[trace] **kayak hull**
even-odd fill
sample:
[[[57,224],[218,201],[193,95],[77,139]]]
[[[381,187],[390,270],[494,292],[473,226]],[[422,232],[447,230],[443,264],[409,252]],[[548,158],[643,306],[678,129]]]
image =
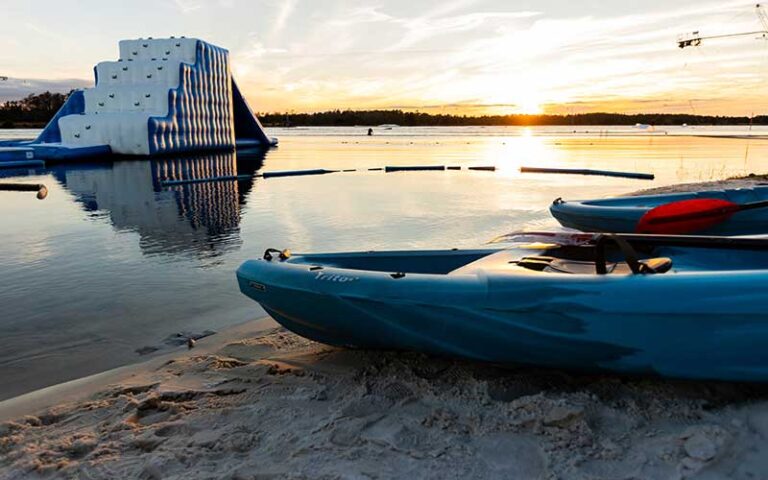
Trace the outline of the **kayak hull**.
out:
[[[707,198],[723,199],[739,204],[768,200],[768,187],[717,190],[668,194],[638,196],[578,201],[556,201],[550,207],[550,212],[557,221],[565,227],[588,232],[601,232],[630,233],[634,232],[642,216],[654,207],[677,201]],[[690,233],[712,235],[752,235],[768,233],[768,208],[738,212],[726,220],[705,230]]]
[[[526,364],[594,372],[607,371],[632,374],[649,374],[676,378],[768,382],[768,322],[764,312],[768,304],[768,271],[696,272],[659,275],[582,275],[514,273],[484,270],[466,274],[405,273],[338,268],[299,261],[295,263],[259,260],[246,261],[236,272],[241,292],[260,303],[275,320],[301,336],[330,345],[374,349],[410,350],[502,364]],[[357,253],[361,260],[377,254]],[[461,252],[445,251],[447,257]],[[422,252],[408,252],[417,258]]]

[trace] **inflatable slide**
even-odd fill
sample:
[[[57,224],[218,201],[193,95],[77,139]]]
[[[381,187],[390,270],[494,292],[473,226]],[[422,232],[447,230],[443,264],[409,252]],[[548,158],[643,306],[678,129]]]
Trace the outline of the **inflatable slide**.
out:
[[[268,148],[277,144],[277,139],[269,138],[232,78],[228,50],[197,39],[172,37],[164,39],[144,39],[119,41],[119,60],[101,62],[95,66],[95,87],[72,92],[67,101],[34,141],[9,141],[0,143],[0,162],[33,162],[43,160],[67,160],[108,155],[150,156],[220,150],[232,150],[237,147]]]

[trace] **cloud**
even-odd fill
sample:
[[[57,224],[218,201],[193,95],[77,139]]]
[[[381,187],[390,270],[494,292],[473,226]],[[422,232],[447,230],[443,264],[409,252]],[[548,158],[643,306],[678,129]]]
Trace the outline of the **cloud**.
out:
[[[280,3],[281,5],[277,12],[277,14],[272,24],[272,28],[269,35],[270,38],[274,38],[284,30],[289,19],[295,10],[298,0],[282,0]]]
[[[538,11],[516,11],[506,12],[502,11],[486,12],[475,12],[449,16],[437,16],[447,10],[440,9],[419,17],[400,19],[396,22],[403,26],[406,31],[401,40],[390,47],[391,51],[410,47],[416,44],[449,34],[454,35],[473,30],[482,28],[489,32],[488,23],[495,22],[498,26],[511,20],[532,18],[542,14]],[[461,5],[467,2],[457,2],[454,7]]]
[[[238,55],[243,58],[251,60],[255,59],[259,59],[269,55],[278,55],[287,53],[287,50],[283,48],[268,48],[262,43],[258,41],[254,41],[250,46],[242,51],[238,52]]]
[[[739,114],[744,109],[768,109],[764,85],[768,70],[768,43],[750,37],[705,41],[701,47],[680,50],[675,43],[680,33],[698,30],[707,35],[761,29],[753,4],[745,0],[696,0],[629,2],[510,1],[500,0],[376,0],[366,3],[344,0],[161,0],[175,12],[167,18],[143,18],[144,12],[155,4],[148,0],[138,0],[117,19],[109,17],[107,7],[87,11],[89,19],[104,19],[104,28],[77,28],[76,15],[51,0],[50,7],[34,14],[22,11],[8,13],[8,35],[0,43],[0,74],[18,77],[89,77],[91,65],[114,54],[113,43],[125,34],[125,25],[141,25],[149,35],[151,30],[185,31],[230,48],[232,67],[242,87],[260,109],[311,110],[334,108],[382,108],[393,106],[433,109],[499,110],[530,109],[537,104],[553,110],[558,105],[613,105],[630,108],[652,107],[681,109],[695,97],[697,112],[706,113],[712,108]],[[91,82],[51,80],[51,85],[2,86],[4,98],[23,96],[35,88],[64,90]]]
[[[368,23],[385,22],[396,20],[395,18],[380,11],[380,7],[372,6],[367,6],[363,7],[357,8],[350,12],[343,18],[336,18],[328,22],[330,26],[339,27],[355,26]]]
[[[92,85],[92,83],[81,79],[71,79],[51,80],[33,79],[23,80],[10,77],[6,80],[0,81],[0,102],[4,102],[10,100],[18,100],[30,94],[35,94],[50,91],[56,93],[67,93],[73,89],[84,88]]]
[[[186,15],[196,11],[202,8],[204,6],[196,0],[172,0],[173,5],[183,14]]]

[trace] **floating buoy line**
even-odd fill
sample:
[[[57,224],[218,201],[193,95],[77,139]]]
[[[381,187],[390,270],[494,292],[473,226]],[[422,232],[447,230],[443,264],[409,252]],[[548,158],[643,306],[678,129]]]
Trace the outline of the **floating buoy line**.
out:
[[[225,181],[243,181],[261,177],[265,179],[274,178],[304,176],[323,175],[335,173],[361,172],[364,171],[382,171],[386,173],[423,171],[455,171],[462,170],[462,166],[430,165],[412,165],[410,166],[391,166],[355,169],[344,169],[340,170],[318,169],[273,171],[254,175],[238,175],[222,176],[194,179],[164,180],[160,182],[162,186],[166,187],[199,183]],[[496,166],[470,166],[465,169],[475,171],[496,171]]]
[[[410,165],[406,166],[391,166],[354,169],[333,170],[325,169],[291,170],[266,172],[254,175],[236,175],[212,177],[195,179],[165,180],[161,181],[161,185],[165,187],[199,183],[225,181],[243,181],[258,178],[268,179],[272,178],[323,175],[337,173],[382,171],[386,173],[427,171],[459,171],[465,168],[461,166],[431,165]],[[528,167],[523,166],[519,168],[521,173],[577,174],[582,175],[592,175],[652,180],[656,177],[652,174],[644,173],[583,169]],[[496,166],[467,166],[466,171],[479,171],[492,172],[496,171]]]

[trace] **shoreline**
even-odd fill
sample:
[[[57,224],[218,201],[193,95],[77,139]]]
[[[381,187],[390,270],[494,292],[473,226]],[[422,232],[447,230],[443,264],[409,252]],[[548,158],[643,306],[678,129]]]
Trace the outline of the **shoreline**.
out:
[[[146,360],[118,367],[94,374],[45,387],[0,401],[0,423],[22,416],[30,415],[64,402],[76,402],[84,399],[110,384],[121,382],[130,382],[131,378],[144,372],[153,370],[170,360],[214,352],[225,343],[246,335],[251,335],[279,326],[276,322],[266,315],[222,330],[213,335],[207,336],[197,341],[194,348],[184,351],[178,349],[155,356]]]
[[[715,190],[729,188],[746,188],[764,185],[768,187],[768,175],[761,175],[752,174],[745,176],[728,178],[723,180],[699,182],[685,183],[643,189],[631,192],[623,196],[635,196],[687,192],[696,191]]]
[[[746,384],[577,373],[525,366],[506,367],[408,352],[350,350],[321,345],[290,333],[265,316],[201,339],[192,350],[169,352],[145,361],[39,390],[0,402],[0,478],[232,478],[367,478],[371,477],[512,478],[764,478],[768,470],[768,384]],[[765,179],[757,177],[656,188],[633,194],[753,185]]]

